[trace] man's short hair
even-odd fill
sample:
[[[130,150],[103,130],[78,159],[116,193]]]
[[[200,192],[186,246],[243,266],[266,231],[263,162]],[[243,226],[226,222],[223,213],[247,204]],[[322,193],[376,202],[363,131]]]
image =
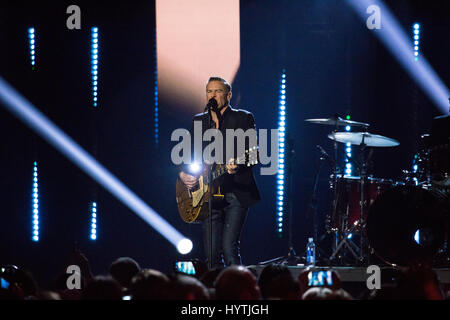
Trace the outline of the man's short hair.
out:
[[[212,81],[217,81],[222,82],[225,86],[227,90],[227,94],[229,92],[231,92],[232,88],[230,84],[224,79],[220,77],[210,77],[207,84]]]

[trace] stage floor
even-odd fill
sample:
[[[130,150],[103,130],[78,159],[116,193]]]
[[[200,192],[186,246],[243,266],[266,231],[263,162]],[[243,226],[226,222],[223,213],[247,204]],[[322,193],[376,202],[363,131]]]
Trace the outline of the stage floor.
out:
[[[324,270],[333,270],[337,272],[342,282],[365,282],[370,275],[367,271],[367,267],[335,267],[319,266],[311,269]],[[440,282],[444,284],[450,284],[450,268],[433,268],[437,275]],[[304,266],[288,266],[289,269],[294,277],[298,279],[299,274],[307,268]],[[246,266],[256,271],[259,276],[265,265],[250,265]],[[383,272],[390,271],[395,271],[394,267],[386,266],[380,266],[381,274],[383,278]]]

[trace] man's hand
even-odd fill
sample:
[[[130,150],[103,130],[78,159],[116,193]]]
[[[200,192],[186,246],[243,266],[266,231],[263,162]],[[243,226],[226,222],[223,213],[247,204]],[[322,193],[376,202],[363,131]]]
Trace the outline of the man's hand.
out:
[[[197,184],[199,177],[194,176],[187,174],[182,171],[179,173],[179,177],[184,184],[190,189],[191,189]]]
[[[226,166],[226,167],[228,174],[234,174],[236,173],[238,169],[238,165],[236,163],[235,159],[231,158]]]

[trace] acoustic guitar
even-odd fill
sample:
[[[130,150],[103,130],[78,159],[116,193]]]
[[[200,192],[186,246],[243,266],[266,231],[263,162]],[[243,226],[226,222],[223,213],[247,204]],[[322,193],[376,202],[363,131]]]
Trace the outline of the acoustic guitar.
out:
[[[199,222],[209,217],[209,204],[210,192],[212,192],[213,200],[221,200],[225,197],[220,191],[220,185],[224,179],[218,179],[221,177],[227,172],[225,164],[217,164],[215,165],[205,165],[202,173],[199,177],[198,182],[194,188],[190,189],[177,176],[176,187],[176,198],[179,214],[184,222],[188,223]],[[256,146],[245,151],[244,155],[236,159],[236,164],[243,164],[249,167],[258,163],[258,151]],[[211,169],[212,182],[208,181]]]

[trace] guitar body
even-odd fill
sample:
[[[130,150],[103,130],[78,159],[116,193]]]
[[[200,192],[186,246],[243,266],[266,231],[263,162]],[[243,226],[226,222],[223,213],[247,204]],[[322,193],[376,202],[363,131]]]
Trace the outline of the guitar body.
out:
[[[220,189],[216,180],[211,186],[205,182],[208,175],[209,171],[205,169],[205,173],[199,177],[198,185],[190,191],[179,178],[177,178],[176,185],[176,198],[179,214],[183,221],[187,223],[192,223],[204,220],[209,217],[209,205],[210,189],[213,193],[214,200],[218,198],[223,198],[219,191],[217,195],[216,189]]]
[[[210,191],[212,194],[213,205],[224,199],[224,195],[220,192],[220,185],[224,180],[220,178],[226,173],[226,165],[222,164],[216,164],[211,166],[205,166],[203,174],[199,176],[198,184],[193,189],[189,190],[179,178],[177,178],[176,185],[176,199],[179,213],[182,220],[188,223],[198,222],[206,219],[209,215],[209,205]],[[257,147],[256,146],[245,151],[245,154],[241,157],[236,159],[236,164],[244,164],[248,166],[258,163],[258,158]],[[212,177],[212,183],[208,184],[207,182],[210,172]]]

